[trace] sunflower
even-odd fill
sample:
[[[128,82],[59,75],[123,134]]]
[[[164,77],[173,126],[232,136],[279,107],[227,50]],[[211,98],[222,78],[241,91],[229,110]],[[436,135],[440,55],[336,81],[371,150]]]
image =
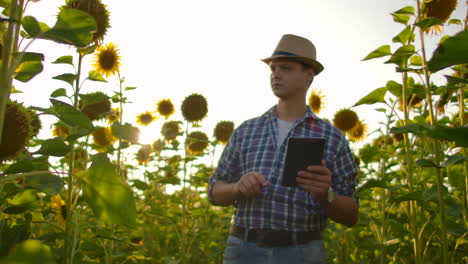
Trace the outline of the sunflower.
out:
[[[324,105],[324,100],[323,100],[325,96],[323,95],[322,94],[321,90],[317,89],[313,89],[308,99],[308,103],[314,113],[317,114],[323,109]]]
[[[347,108],[345,108],[340,110],[334,115],[333,124],[344,133],[349,131],[353,129],[357,123],[358,123],[359,119],[355,111],[352,110]]]
[[[33,129],[31,125],[31,121],[29,113],[27,108],[16,102],[11,101],[7,102],[3,130],[1,135],[0,152],[0,160],[4,160],[15,157],[19,151],[25,148],[31,138]]]
[[[136,117],[136,122],[141,125],[146,126],[152,123],[156,118],[151,112],[147,111],[147,112],[141,114]]]
[[[158,113],[166,118],[166,119],[174,113],[174,106],[171,101],[170,99],[162,99],[164,100],[160,100],[157,104],[157,109]]]
[[[352,140],[359,141],[363,140],[365,138],[367,131],[367,125],[361,121],[358,121],[356,125],[349,131],[349,135]]]
[[[139,164],[148,164],[149,160],[150,160],[150,156],[152,149],[151,145],[147,144],[148,145],[143,145],[138,151],[136,157]]]
[[[155,153],[159,154],[165,147],[165,141],[160,139],[157,140],[152,143],[152,149]]]
[[[66,125],[62,123],[58,123],[54,125],[54,129],[52,131],[52,135],[56,137],[59,137],[65,139],[70,135],[70,128]]]
[[[71,0],[67,2],[66,7],[74,9],[77,9],[86,13],[93,17],[96,22],[97,29],[93,36],[93,41],[97,44],[101,43],[106,33],[108,28],[110,28],[110,15],[107,9],[106,5],[102,4],[100,0]]]
[[[438,114],[443,114],[445,113],[445,109],[451,98],[453,93],[453,91],[452,89],[448,89],[442,93],[439,98],[439,99],[436,104],[436,107]]]
[[[221,142],[222,144],[226,144],[231,136],[233,132],[234,128],[234,123],[230,121],[220,121],[222,122],[218,122],[214,130],[214,136],[218,142]]]
[[[207,136],[204,132],[196,131],[189,134],[186,140],[186,144],[188,152],[192,154],[198,154],[203,153],[203,152],[206,148],[208,145],[209,141]]]
[[[191,122],[195,122],[200,121],[207,115],[208,109],[207,101],[206,100],[202,95],[194,93],[186,97],[183,102],[181,108],[183,116],[187,121]]]
[[[37,135],[42,127],[42,124],[40,119],[39,116],[36,111],[29,108],[27,109],[30,117],[31,123],[32,133],[32,137],[38,136]]]
[[[409,108],[419,107],[422,106],[422,102],[423,98],[419,97],[417,94],[413,93],[407,98],[407,104]],[[402,112],[403,110],[403,102],[402,98],[399,98],[399,108]]]
[[[450,16],[457,6],[457,0],[432,0],[430,1],[425,1],[424,16],[427,17],[433,17],[438,18],[441,22],[445,22]]]
[[[92,134],[94,142],[94,144],[98,145],[103,147],[114,143],[117,139],[112,133],[112,131],[110,127],[97,127],[95,131]]]
[[[112,124],[120,120],[120,108],[112,108],[111,112],[106,116],[106,118],[109,124]]]
[[[80,107],[80,111],[84,113],[92,121],[100,119],[101,115],[103,114],[111,111],[111,103],[108,97],[108,96],[101,92],[94,92],[96,93],[91,93],[86,95],[87,100],[81,101],[80,102],[81,106]]]
[[[179,135],[181,131],[180,124],[178,121],[168,121],[164,123],[161,129],[161,133],[166,140],[172,140],[176,138]]]
[[[59,194],[56,195],[51,197],[50,201],[50,205],[53,211],[55,212],[56,216],[56,220],[58,223],[60,227],[64,227],[67,216],[66,211],[66,207],[65,202],[64,202]]]
[[[107,77],[119,72],[120,60],[121,59],[118,53],[118,50],[114,44],[111,42],[104,46],[99,46],[95,55],[95,60],[93,66],[96,71]]]

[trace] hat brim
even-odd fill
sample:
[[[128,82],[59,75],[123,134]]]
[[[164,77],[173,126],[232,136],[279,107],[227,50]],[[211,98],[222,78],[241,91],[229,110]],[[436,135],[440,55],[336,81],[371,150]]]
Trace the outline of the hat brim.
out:
[[[269,64],[273,59],[277,59],[281,58],[290,59],[302,62],[308,65],[309,65],[314,69],[315,75],[317,75],[324,70],[324,69],[323,65],[319,62],[313,59],[304,57],[297,56],[279,55],[276,55],[272,56],[261,60],[267,64]]]

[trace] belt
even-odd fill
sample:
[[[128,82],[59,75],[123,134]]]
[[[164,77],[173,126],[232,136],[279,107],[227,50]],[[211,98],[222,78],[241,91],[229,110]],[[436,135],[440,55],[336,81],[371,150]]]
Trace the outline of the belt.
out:
[[[260,229],[249,229],[234,225],[232,226],[230,234],[241,239],[245,241],[254,243],[261,247],[287,247],[293,245],[298,245],[305,244],[313,240],[322,240],[322,236],[320,231],[314,231],[296,232],[284,230]]]

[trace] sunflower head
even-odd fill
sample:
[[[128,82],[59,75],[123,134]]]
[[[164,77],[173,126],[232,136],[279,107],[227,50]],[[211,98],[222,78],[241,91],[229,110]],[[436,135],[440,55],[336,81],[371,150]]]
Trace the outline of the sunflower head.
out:
[[[143,145],[138,151],[136,157],[139,164],[148,164],[149,160],[150,160],[150,156],[152,149],[151,145],[147,144],[148,145]]]
[[[227,143],[233,132],[234,128],[234,123],[231,121],[220,121],[222,122],[218,122],[214,130],[214,136],[216,140],[217,141],[222,143],[223,144],[227,144]]]
[[[166,119],[174,113],[174,106],[170,99],[162,99],[164,100],[160,100],[157,104],[157,111],[160,115],[165,117]]]
[[[102,4],[100,0],[68,0],[66,4],[67,8],[77,9],[86,13],[93,17],[96,22],[97,29],[93,36],[93,40],[96,44],[100,44],[104,37],[107,32],[108,28],[110,28],[110,15],[107,9],[106,5]]]
[[[457,0],[425,0],[424,9],[424,16],[427,17],[433,17],[437,18],[442,22],[443,22],[447,21],[450,16],[457,6]]]
[[[323,100],[325,96],[323,94],[322,96],[321,90],[317,89],[313,89],[308,99],[308,104],[311,108],[314,113],[318,114],[323,108],[324,104],[324,100]]]
[[[31,121],[32,133],[32,137],[38,136],[37,135],[42,127],[42,124],[40,119],[39,116],[36,111],[29,108],[28,107],[28,112],[30,116]]]
[[[351,130],[355,127],[359,120],[358,116],[355,111],[352,110],[348,108],[344,108],[335,113],[333,121],[334,126],[335,126],[343,132],[347,132]]]
[[[112,145],[117,139],[112,133],[112,131],[110,127],[96,127],[96,129],[92,134],[94,142],[97,145],[103,147],[110,145]]]
[[[118,108],[112,108],[111,112],[108,114],[107,114],[106,118],[109,124],[113,124],[115,122],[119,121],[120,117],[120,109]]]
[[[208,146],[209,140],[206,134],[202,132],[198,131],[194,131],[196,132],[191,132],[187,137],[186,142],[186,146],[189,153],[194,154],[201,154],[206,148]]]
[[[188,121],[191,122],[195,122],[200,121],[207,115],[208,109],[208,105],[206,100],[205,97],[199,94],[194,93],[186,97],[183,102],[181,108],[183,117]]]
[[[161,129],[161,133],[166,140],[172,140],[176,138],[181,132],[180,122],[176,121],[166,121],[163,125]]]
[[[0,152],[0,160],[4,160],[14,158],[20,151],[26,147],[29,142],[31,138],[33,129],[31,124],[31,120],[29,110],[21,104],[16,102],[10,101],[7,102],[3,130],[1,135]]]
[[[50,202],[50,206],[53,212],[54,211],[56,215],[56,217],[55,215],[56,220],[59,225],[59,226],[64,227],[67,216],[66,211],[66,207],[65,202],[64,202],[59,194],[56,195],[51,197]]]
[[[357,141],[361,141],[365,138],[367,131],[367,125],[361,121],[357,121],[359,122],[349,131],[349,135],[351,139]]]
[[[160,139],[157,140],[152,143],[152,148],[153,152],[157,153],[157,154],[161,153],[162,150],[164,150],[166,144],[164,140]]]
[[[392,137],[386,137],[385,135],[381,135],[373,140],[372,145],[375,146],[382,147],[386,144],[387,145],[392,145],[394,142]]]
[[[151,112],[147,111],[147,112],[141,114],[137,116],[137,118],[136,122],[141,125],[146,126],[152,123],[156,118]]]
[[[55,124],[53,129],[52,131],[52,135],[55,137],[59,137],[65,139],[70,135],[71,131],[69,126],[61,122],[59,122]]]
[[[107,77],[113,75],[119,71],[120,61],[120,56],[118,52],[119,51],[115,45],[111,42],[104,46],[99,46],[95,55],[95,60],[92,66],[93,66],[96,71]]]
[[[107,113],[111,111],[111,104],[110,100],[108,96],[101,92],[96,92],[81,96],[83,101],[80,101],[80,109],[91,121],[97,120],[103,117],[102,114]]]

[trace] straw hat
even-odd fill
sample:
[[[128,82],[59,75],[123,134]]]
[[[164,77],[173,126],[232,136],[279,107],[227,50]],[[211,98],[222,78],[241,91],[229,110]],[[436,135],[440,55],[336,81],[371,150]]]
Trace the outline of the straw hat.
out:
[[[315,47],[312,42],[305,38],[291,34],[287,34],[282,36],[276,48],[271,56],[261,60],[266,63],[269,64],[271,60],[278,58],[292,58],[299,61],[311,66],[314,70],[316,76],[324,69],[323,65],[316,60],[316,51]]]

